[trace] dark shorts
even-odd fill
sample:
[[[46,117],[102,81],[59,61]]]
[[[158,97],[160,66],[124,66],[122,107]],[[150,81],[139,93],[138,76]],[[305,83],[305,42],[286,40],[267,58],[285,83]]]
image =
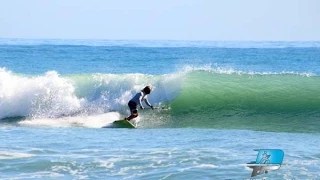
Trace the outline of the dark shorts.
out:
[[[131,101],[130,100],[128,104],[131,114],[136,113],[138,112],[137,108],[137,104],[135,102]]]

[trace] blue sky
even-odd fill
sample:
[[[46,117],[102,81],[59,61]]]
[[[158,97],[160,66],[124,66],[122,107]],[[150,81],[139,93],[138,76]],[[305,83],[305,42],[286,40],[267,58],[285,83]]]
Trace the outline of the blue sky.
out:
[[[240,40],[270,40],[274,41],[281,40],[297,41],[302,40],[320,40],[320,0],[314,0],[157,0],[43,0],[1,0],[0,13],[0,38],[47,38],[70,39],[84,39],[159,40],[215,40],[219,41]]]

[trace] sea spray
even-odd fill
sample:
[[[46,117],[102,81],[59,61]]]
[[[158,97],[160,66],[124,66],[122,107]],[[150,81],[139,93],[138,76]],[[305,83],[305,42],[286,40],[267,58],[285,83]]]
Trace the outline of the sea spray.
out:
[[[62,76],[55,71],[51,71],[39,76],[22,75],[15,74],[5,69],[1,69],[0,73],[0,119],[4,118],[24,116],[34,118],[55,118],[63,116],[68,116],[80,114],[93,115],[116,111],[124,113],[128,113],[127,103],[133,95],[141,90],[145,86],[150,84],[153,88],[152,96],[150,94],[150,101],[157,105],[173,100],[180,93],[180,74],[161,75],[157,76],[153,75],[135,74],[81,74]]]
[[[55,71],[50,71],[42,76],[29,77],[24,75],[18,75],[4,69],[0,69],[0,118],[23,116],[43,116],[52,117],[61,114],[67,114],[80,108],[83,100],[78,98],[74,95],[74,88],[68,80],[60,77]]]

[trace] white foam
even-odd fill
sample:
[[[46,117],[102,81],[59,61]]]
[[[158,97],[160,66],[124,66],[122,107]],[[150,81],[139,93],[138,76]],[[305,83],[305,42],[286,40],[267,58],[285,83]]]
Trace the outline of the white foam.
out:
[[[51,124],[55,126],[60,116],[71,116],[77,115],[76,119],[86,119],[85,115],[93,115],[116,111],[126,115],[129,113],[127,103],[133,96],[147,85],[151,86],[153,90],[149,97],[150,102],[155,106],[157,106],[170,101],[177,97],[180,92],[182,79],[182,75],[178,73],[166,75],[126,74],[97,74],[66,76],[60,76],[56,71],[50,71],[40,76],[34,76],[18,75],[11,72],[4,68],[0,68],[0,119],[2,118],[22,116],[26,117],[34,122],[44,120],[43,124]],[[74,120],[70,119],[62,118],[65,122]],[[64,123],[58,123],[59,126]]]
[[[274,72],[268,71],[270,72],[263,72],[251,71],[247,71],[237,70],[229,67],[220,67],[216,64],[212,65],[213,64],[207,64],[209,65],[197,66],[190,65],[186,65],[181,69],[180,73],[185,73],[197,71],[203,71],[221,74],[228,74],[247,75],[294,75],[303,76],[307,77],[316,76],[316,74],[308,72],[302,72],[288,71]]]
[[[170,101],[175,98],[180,91],[181,86],[181,78],[179,74],[165,75],[160,76],[139,74],[124,74],[120,75],[110,74],[97,74],[93,76],[93,77],[96,82],[95,84],[94,92],[91,93],[94,101],[91,103],[101,104],[104,102],[106,107],[108,107],[112,110],[122,110],[123,107],[127,108],[126,106],[128,102],[133,96],[147,85],[150,85],[153,89],[152,93],[149,96],[149,100],[154,103],[166,102]]]
[[[121,118],[119,113],[117,112],[110,112],[108,113],[101,114],[95,115],[86,115],[70,117],[54,118],[43,118],[25,120],[18,123],[21,125],[30,126],[38,126],[59,127],[83,127],[96,128],[100,128],[111,123],[116,120],[118,120]]]
[[[51,178],[58,179],[63,179],[63,178],[65,175],[64,174],[51,171],[37,171],[39,172],[24,173],[20,173],[12,177],[12,175],[6,179],[22,180],[29,179],[53,179]]]
[[[30,115],[41,116],[45,114],[47,117],[56,115],[61,114],[67,114],[71,112],[75,111],[81,107],[82,100],[77,98],[74,94],[74,88],[71,82],[65,79],[59,77],[58,73],[54,71],[47,72],[44,76],[33,77],[19,76],[12,73],[2,68],[0,71],[0,118],[22,116],[28,116]]]
[[[195,168],[210,168],[215,169],[213,168],[218,168],[218,166],[213,164],[200,164],[194,167]]]
[[[35,155],[25,153],[13,152],[0,151],[0,159],[13,159],[28,158],[32,157]]]

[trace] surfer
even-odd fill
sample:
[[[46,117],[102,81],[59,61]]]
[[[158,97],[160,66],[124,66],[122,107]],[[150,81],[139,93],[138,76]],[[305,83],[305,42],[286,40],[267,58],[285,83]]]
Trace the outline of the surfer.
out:
[[[154,108],[150,103],[148,100],[147,95],[151,93],[152,90],[150,86],[146,86],[143,90],[135,95],[128,103],[128,104],[131,114],[130,116],[124,119],[129,121],[137,117],[138,117],[138,111],[137,106],[139,105],[142,110],[144,109],[143,104],[142,106],[142,101],[144,101],[153,111],[154,109]]]

